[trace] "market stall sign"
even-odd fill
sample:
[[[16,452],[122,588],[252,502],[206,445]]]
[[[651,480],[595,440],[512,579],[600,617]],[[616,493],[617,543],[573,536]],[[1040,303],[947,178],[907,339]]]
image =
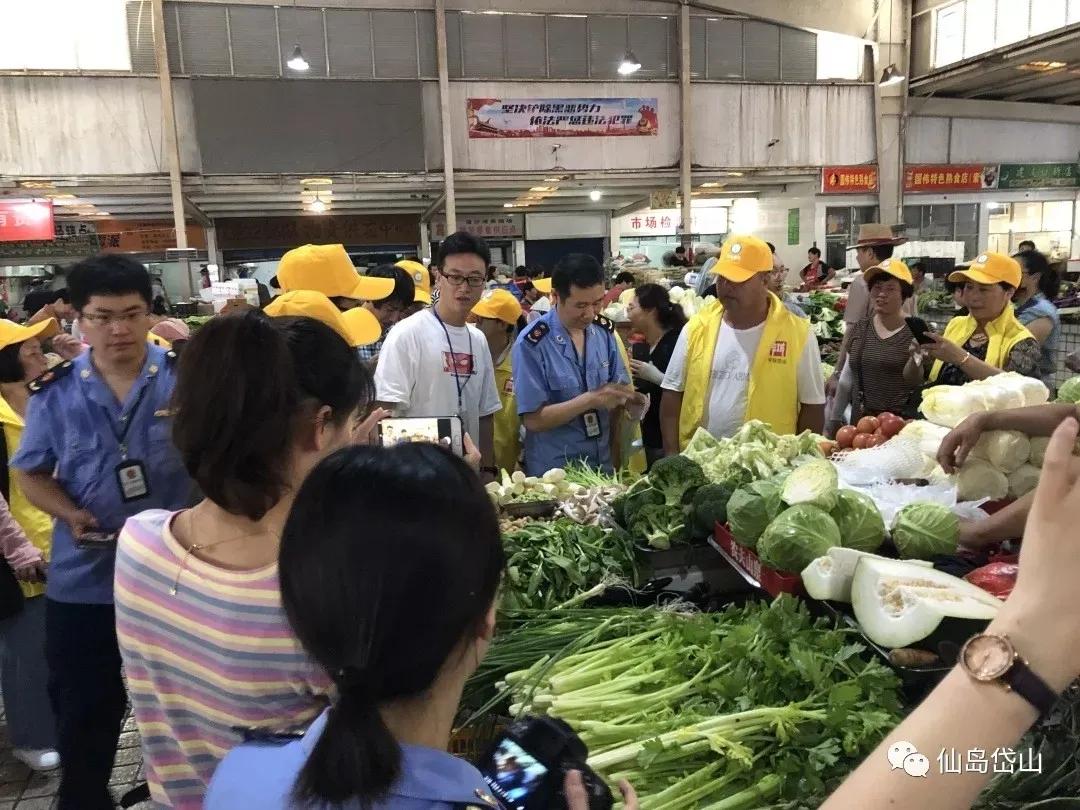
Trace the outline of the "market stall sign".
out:
[[[470,139],[495,138],[630,136],[655,136],[658,132],[658,100],[654,98],[527,98],[523,99],[467,98],[466,103],[468,130]]]
[[[108,253],[163,253],[166,249],[177,247],[176,233],[173,221],[157,220],[102,220],[96,223],[97,238],[101,251]],[[207,246],[205,231],[201,226],[187,225],[186,230],[188,248],[205,250]]]
[[[417,244],[419,237],[418,217],[414,214],[387,214],[383,215],[351,215],[221,218],[216,224],[219,248],[224,249],[254,249],[276,247],[292,248],[304,244],[399,245]]]
[[[800,208],[789,208],[788,213],[787,245],[798,245],[800,237]]]
[[[878,171],[876,166],[870,165],[856,165],[852,166],[827,166],[822,168],[821,187],[821,194],[843,194],[876,192],[878,188]]]
[[[482,215],[458,216],[457,221],[457,230],[466,232],[484,238],[524,238],[524,214],[491,214]],[[433,218],[431,225],[431,238],[441,240],[447,236],[446,222],[444,217]]]
[[[12,242],[30,240],[53,240],[54,233],[53,205],[51,201],[0,201],[0,242]]]
[[[624,216],[620,220],[620,232],[622,236],[630,237],[637,236],[669,236],[681,233],[681,210],[673,209],[650,210]],[[728,209],[724,207],[692,209],[690,234],[726,234],[729,228]]]
[[[1080,166],[1076,163],[1048,163],[1044,164],[1000,164],[997,185],[997,189],[1019,189],[1065,187],[1073,188],[1080,187]]]
[[[916,164],[906,166],[904,176],[904,191],[909,192],[934,192],[982,190],[996,187],[998,166],[990,164]]]

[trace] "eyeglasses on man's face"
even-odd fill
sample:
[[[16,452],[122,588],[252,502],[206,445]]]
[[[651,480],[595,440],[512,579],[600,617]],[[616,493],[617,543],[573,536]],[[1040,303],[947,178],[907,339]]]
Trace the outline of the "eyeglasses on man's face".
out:
[[[81,312],[80,319],[95,326],[106,327],[114,325],[131,326],[148,316],[149,312],[143,309],[119,313]]]
[[[485,276],[475,275],[463,276],[458,274],[442,272],[439,273],[454,287],[459,287],[466,283],[468,287],[475,289],[482,287],[486,282]]]

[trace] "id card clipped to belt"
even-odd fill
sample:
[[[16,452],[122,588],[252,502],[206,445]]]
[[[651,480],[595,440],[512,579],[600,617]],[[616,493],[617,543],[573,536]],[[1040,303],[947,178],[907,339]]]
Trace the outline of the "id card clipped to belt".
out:
[[[117,483],[123,502],[128,503],[147,497],[150,493],[149,481],[144,464],[137,460],[123,460],[115,469]]]
[[[602,430],[597,410],[592,410],[584,413],[582,417],[587,438],[596,438],[600,437]]]

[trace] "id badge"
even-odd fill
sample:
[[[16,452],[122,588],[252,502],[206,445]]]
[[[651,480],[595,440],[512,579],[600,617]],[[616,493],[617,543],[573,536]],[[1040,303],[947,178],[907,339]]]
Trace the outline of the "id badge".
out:
[[[147,497],[150,493],[148,479],[144,465],[141,461],[129,460],[118,465],[115,470],[117,482],[123,501],[127,503]]]
[[[583,414],[585,433],[588,438],[596,438],[600,436],[602,431],[597,411],[593,410]]]

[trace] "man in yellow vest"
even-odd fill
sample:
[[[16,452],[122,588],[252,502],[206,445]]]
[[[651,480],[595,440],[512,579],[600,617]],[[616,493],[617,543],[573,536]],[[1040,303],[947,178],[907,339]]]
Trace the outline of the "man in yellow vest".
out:
[[[495,383],[503,409],[493,416],[495,465],[503,470],[514,471],[518,465],[521,449],[520,421],[518,416],[514,388],[511,351],[522,317],[522,306],[509,291],[502,289],[487,290],[480,301],[473,307],[472,314],[476,319],[476,325],[486,338],[495,369]]]
[[[808,428],[819,433],[823,427],[825,395],[819,350],[808,321],[792,314],[768,288],[769,275],[773,269],[773,256],[766,242],[752,236],[733,236],[724,243],[720,256],[709,272],[716,276],[716,300],[701,311],[682,329],[662,385],[661,423],[665,452],[672,455],[684,448],[700,425],[719,438],[734,434],[745,421],[756,419],[769,423],[775,432],[788,435]]]

